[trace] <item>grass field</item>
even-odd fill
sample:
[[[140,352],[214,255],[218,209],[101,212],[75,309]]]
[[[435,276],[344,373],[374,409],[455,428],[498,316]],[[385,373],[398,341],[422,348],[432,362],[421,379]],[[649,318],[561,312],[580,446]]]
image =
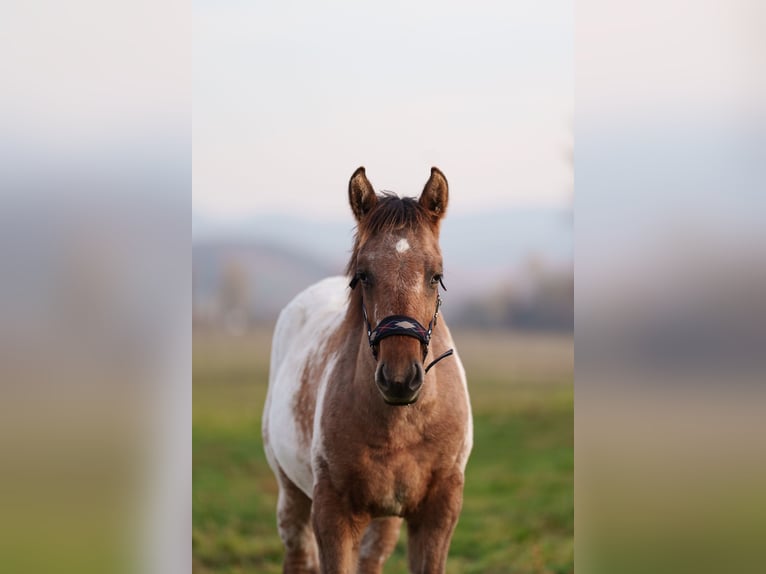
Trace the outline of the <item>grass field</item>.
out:
[[[464,507],[452,542],[447,571],[453,573],[565,573],[573,571],[573,350],[570,336],[465,333],[455,332],[455,339],[467,371],[475,422],[474,449],[467,468]],[[239,337],[195,334],[193,359],[193,566],[196,573],[281,573],[282,548],[275,525],[276,483],[263,455],[260,433],[261,412],[267,387],[269,334],[265,332]],[[395,552],[384,568],[387,573],[407,573],[405,528]]]

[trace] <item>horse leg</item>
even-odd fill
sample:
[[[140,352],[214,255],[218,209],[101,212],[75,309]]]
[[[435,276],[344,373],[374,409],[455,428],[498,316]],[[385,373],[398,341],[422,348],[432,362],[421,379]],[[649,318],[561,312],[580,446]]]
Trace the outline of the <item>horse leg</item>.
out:
[[[358,574],[380,574],[384,564],[393,551],[398,540],[400,527],[402,519],[397,517],[387,517],[373,520],[368,527],[362,539],[359,556]]]
[[[285,547],[285,555],[283,570],[284,574],[317,574],[319,570],[316,541],[311,526],[311,514],[312,502],[279,468],[278,475],[279,490],[277,514],[278,531]]]
[[[411,573],[422,574],[440,574],[445,572],[450,542],[462,505],[463,479],[462,473],[457,473],[436,483],[415,515],[408,517],[408,560]]]
[[[313,520],[314,532],[318,542],[321,568],[322,574],[355,574],[361,539],[364,531],[370,521],[368,516],[354,514],[346,498],[337,493],[328,481],[320,479],[315,484],[313,496]]]

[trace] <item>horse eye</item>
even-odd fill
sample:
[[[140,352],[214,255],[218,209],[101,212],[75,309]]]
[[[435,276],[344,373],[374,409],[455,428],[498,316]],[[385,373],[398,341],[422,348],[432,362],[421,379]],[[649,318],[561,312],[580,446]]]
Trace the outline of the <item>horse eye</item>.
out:
[[[361,281],[365,285],[369,285],[369,279],[366,273],[361,271],[355,273],[349,285],[350,289],[355,289],[356,285]]]
[[[443,275],[441,274],[434,274],[430,281],[431,285],[435,286],[436,285],[443,282],[442,281]]]

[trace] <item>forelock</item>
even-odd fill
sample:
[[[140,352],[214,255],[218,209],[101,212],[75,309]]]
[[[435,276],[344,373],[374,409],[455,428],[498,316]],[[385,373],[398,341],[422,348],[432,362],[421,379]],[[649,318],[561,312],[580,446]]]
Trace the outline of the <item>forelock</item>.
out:
[[[369,238],[376,235],[398,231],[416,231],[425,226],[431,228],[433,225],[426,211],[416,199],[408,197],[401,198],[390,192],[384,192],[378,199],[377,203],[371,212],[367,214],[357,226],[352,254],[346,271],[350,276],[355,272],[357,258],[361,247]]]

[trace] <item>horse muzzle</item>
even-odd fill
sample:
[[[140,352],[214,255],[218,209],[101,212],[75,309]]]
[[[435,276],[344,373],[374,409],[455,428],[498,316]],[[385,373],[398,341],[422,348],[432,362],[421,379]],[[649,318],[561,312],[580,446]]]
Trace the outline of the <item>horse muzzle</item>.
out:
[[[386,403],[390,405],[408,405],[417,401],[424,378],[424,370],[422,364],[418,361],[414,361],[405,366],[389,364],[382,360],[378,364],[375,374],[375,382]]]

